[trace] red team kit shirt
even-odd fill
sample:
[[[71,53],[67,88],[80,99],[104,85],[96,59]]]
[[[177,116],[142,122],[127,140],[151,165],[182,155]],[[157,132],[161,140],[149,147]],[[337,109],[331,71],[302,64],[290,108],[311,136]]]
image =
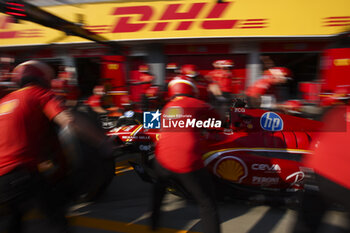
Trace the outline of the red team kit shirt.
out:
[[[143,95],[147,90],[151,87],[152,83],[151,83],[153,80],[153,76],[148,74],[142,73],[141,74],[139,78],[141,83],[142,82],[150,82],[148,83],[142,84],[141,87]]]
[[[35,168],[40,157],[42,148],[45,144],[45,138],[42,136],[46,134],[50,121],[58,114],[64,110],[64,108],[59,100],[56,99],[54,93],[38,86],[29,86],[11,93],[4,97],[0,101],[0,175],[3,175],[9,172],[17,166],[22,165],[28,168]]]
[[[324,132],[321,132],[319,138],[314,143],[313,148],[313,155],[305,157],[304,166],[313,168],[317,173],[327,178],[328,179],[341,185],[350,190],[350,174],[349,170],[350,158],[350,149],[349,145],[350,139],[350,105],[345,107],[337,107],[329,112],[324,119],[326,123]]]
[[[224,70],[214,70],[208,73],[210,74],[207,74],[211,77],[212,81],[216,82],[219,86],[221,91],[224,92],[231,92],[232,90],[232,74],[230,71]]]
[[[205,139],[201,133],[201,129],[196,128],[176,129],[169,130],[163,128],[160,134],[160,138],[156,145],[156,157],[158,162],[167,169],[177,173],[186,173],[200,169],[204,167],[202,156],[205,151]],[[162,111],[163,116],[170,112],[174,113],[174,109],[178,114],[181,110],[181,115],[190,115],[194,118],[201,120],[205,120],[209,118],[214,118],[219,119],[211,106],[200,100],[190,97],[180,96],[175,98],[167,104]]]
[[[86,103],[90,106],[93,107],[101,107],[102,105],[102,96],[98,95],[93,95],[89,97]]]
[[[254,97],[256,98],[262,96],[260,95],[264,95],[270,88],[272,86],[271,81],[271,80],[267,78],[263,78],[256,81],[253,85],[248,88],[247,88],[246,92],[245,92],[247,96]]]

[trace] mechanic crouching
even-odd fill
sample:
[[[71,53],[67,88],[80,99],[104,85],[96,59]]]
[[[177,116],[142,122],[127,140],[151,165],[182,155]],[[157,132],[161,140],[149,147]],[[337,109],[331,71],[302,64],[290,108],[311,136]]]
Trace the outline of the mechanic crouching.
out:
[[[218,119],[219,117],[211,106],[196,98],[198,94],[198,90],[192,79],[187,77],[176,77],[168,83],[168,91],[170,100],[165,106],[162,111],[163,115],[163,127],[160,132],[160,138],[156,145],[154,166],[158,179],[154,187],[153,194],[151,224],[153,230],[157,229],[162,201],[165,194],[166,188],[169,183],[177,184],[196,201],[199,206],[202,223],[202,228],[204,233],[216,233],[220,232],[220,225],[218,212],[215,200],[211,174],[205,169],[202,157],[205,149],[207,132],[201,128],[191,127],[171,127],[172,122],[176,121]]]
[[[18,65],[13,72],[13,80],[22,88],[3,97],[0,101],[0,127],[1,131],[0,144],[0,203],[1,209],[0,232],[18,233],[22,232],[22,217],[34,206],[39,208],[46,217],[51,228],[50,232],[69,232],[67,221],[65,217],[66,209],[64,197],[54,190],[54,184],[44,177],[42,172],[53,166],[47,155],[47,146],[50,142],[50,136],[53,131],[53,122],[63,128],[67,127],[78,137],[84,134],[84,138],[93,142],[101,147],[106,154],[113,150],[103,133],[92,127],[84,120],[77,119],[63,107],[61,103],[49,89],[51,80],[54,76],[54,72],[47,64],[37,61],[31,60]]]

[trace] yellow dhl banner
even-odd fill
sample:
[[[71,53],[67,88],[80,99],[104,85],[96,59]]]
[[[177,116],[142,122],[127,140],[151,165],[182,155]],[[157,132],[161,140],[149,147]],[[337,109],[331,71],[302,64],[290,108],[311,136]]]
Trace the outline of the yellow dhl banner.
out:
[[[283,0],[226,0],[218,4],[216,0],[207,1],[191,0],[185,1],[125,1],[110,3],[101,3],[44,7],[45,10],[70,21],[76,21],[78,14],[83,15],[84,21],[84,27],[111,40],[123,41],[134,40],[181,38],[268,37],[282,37],[291,36],[295,37],[328,36],[343,32],[350,29],[350,0]],[[0,14],[0,46],[44,44],[53,42],[61,43],[84,42],[88,40],[73,36],[63,37],[63,33],[34,23],[22,21],[14,24],[8,16]]]

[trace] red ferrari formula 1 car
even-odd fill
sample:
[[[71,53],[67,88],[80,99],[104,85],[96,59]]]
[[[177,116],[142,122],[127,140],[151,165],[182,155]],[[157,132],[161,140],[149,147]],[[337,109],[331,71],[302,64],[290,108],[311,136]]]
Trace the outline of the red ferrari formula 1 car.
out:
[[[216,179],[217,189],[221,194],[252,198],[258,194],[268,194],[267,197],[286,196],[293,194],[302,189],[302,181],[305,175],[301,168],[301,160],[303,156],[309,156],[309,145],[317,131],[322,126],[322,122],[309,119],[288,115],[257,109],[231,108],[229,120],[226,128],[221,128],[213,133],[213,137],[209,141],[208,152],[203,155],[203,160],[207,168]],[[152,174],[152,162],[154,145],[159,137],[159,131],[155,129],[144,129],[143,125],[128,125],[110,130],[107,134],[124,143],[131,145],[133,149],[139,152],[142,158],[138,163],[131,163],[143,180],[152,182],[155,178]],[[169,189],[183,196],[187,196],[186,192],[174,184],[169,184]]]

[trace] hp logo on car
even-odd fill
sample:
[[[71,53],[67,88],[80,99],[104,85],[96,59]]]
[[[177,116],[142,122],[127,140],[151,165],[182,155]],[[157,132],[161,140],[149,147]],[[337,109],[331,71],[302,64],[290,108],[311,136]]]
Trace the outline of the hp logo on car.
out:
[[[267,112],[263,114],[260,119],[260,124],[262,128],[263,129],[269,131],[279,131],[283,130],[284,123],[283,122],[282,118],[277,114],[273,112]]]

